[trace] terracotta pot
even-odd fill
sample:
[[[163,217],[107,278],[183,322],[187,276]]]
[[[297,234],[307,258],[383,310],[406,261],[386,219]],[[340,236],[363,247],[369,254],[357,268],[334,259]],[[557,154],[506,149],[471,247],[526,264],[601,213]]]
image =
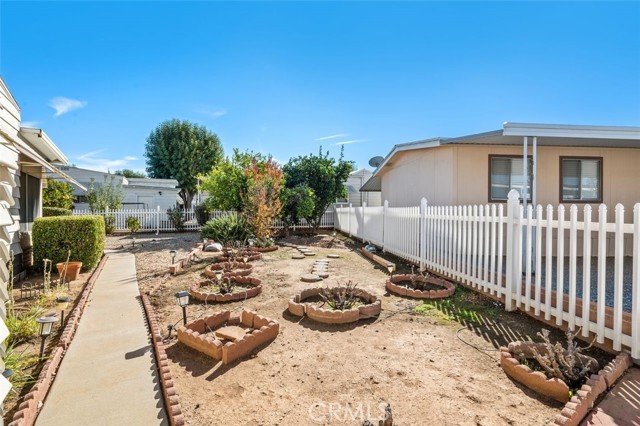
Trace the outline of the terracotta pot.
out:
[[[66,269],[65,278],[68,281],[73,281],[77,279],[80,272],[82,266],[82,262],[70,261],[66,263],[67,265]],[[62,275],[65,263],[66,262],[62,262],[56,264],[59,275]]]

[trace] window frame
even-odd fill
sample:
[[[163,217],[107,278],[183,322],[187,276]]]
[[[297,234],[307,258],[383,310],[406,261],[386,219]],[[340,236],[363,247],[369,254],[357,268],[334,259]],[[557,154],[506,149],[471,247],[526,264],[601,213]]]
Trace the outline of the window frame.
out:
[[[522,155],[512,154],[489,154],[488,159],[488,202],[493,203],[505,203],[509,200],[507,198],[503,199],[496,199],[492,197],[492,182],[491,178],[492,174],[492,159],[498,158],[522,159]],[[528,191],[527,203],[529,203],[532,201],[532,191]],[[528,173],[533,181],[533,172],[532,168],[528,168]],[[527,155],[527,159],[531,162],[533,161],[533,155]],[[519,199],[521,203],[523,200],[520,196]]]
[[[559,204],[599,204],[603,202],[603,176],[604,162],[603,157],[599,156],[559,156]],[[598,160],[600,164],[598,176],[598,199],[582,200],[570,199],[572,200],[565,200],[563,196],[563,160]],[[583,179],[581,175],[579,179]]]

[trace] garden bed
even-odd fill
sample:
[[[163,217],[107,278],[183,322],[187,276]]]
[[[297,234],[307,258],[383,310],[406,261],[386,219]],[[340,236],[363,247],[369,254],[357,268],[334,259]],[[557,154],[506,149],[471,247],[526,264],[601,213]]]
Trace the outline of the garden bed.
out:
[[[360,425],[366,417],[376,425],[379,404],[391,403],[396,423],[407,425],[500,425],[537,426],[552,422],[564,407],[561,403],[542,398],[511,380],[498,367],[500,347],[515,339],[533,338],[543,325],[520,313],[497,310],[493,301],[461,286],[450,298],[421,301],[396,296],[385,290],[387,275],[354,250],[358,246],[344,236],[332,237],[326,234],[307,238],[294,236],[281,242],[307,246],[317,252],[318,259],[335,252],[342,257],[331,261],[332,273],[328,285],[355,279],[359,287],[380,299],[382,310],[380,317],[349,324],[325,324],[290,314],[287,309],[289,298],[311,286],[300,281],[300,275],[309,271],[316,259],[291,260],[294,249],[282,246],[278,251],[264,254],[263,261],[253,264],[255,274],[263,281],[260,297],[227,303],[224,308],[235,313],[248,309],[280,322],[278,338],[258,352],[252,352],[237,365],[229,366],[177,341],[174,333],[166,342],[166,354],[171,375],[188,425],[222,424],[236,426],[254,424],[287,426],[335,424]],[[136,237],[145,247],[136,252],[138,277],[142,290],[158,288],[150,298],[163,338],[168,338],[167,325],[182,324],[182,313],[175,301],[175,292],[189,289],[201,276],[210,259],[190,266],[178,275],[164,277],[169,249],[185,252],[200,239],[197,233],[175,233],[147,237]],[[214,315],[219,305],[196,303],[187,306],[188,322]],[[356,413],[369,407],[373,415],[343,421],[347,405]],[[403,260],[384,254],[398,269],[398,273],[411,273],[411,268]],[[329,406],[340,407],[341,420],[329,420]],[[121,246],[120,238],[114,237],[112,245]],[[447,409],[434,409],[434,404]]]
[[[223,278],[233,276],[246,276],[250,275],[253,270],[253,266],[249,263],[235,262],[222,262],[218,263],[214,263],[205,267],[203,272],[207,277],[214,278],[216,277],[215,271],[223,271]]]
[[[398,295],[421,299],[438,299],[451,296],[455,291],[455,285],[453,282],[434,276],[411,275],[405,274],[399,274],[390,277],[386,282],[386,288],[391,292]]]
[[[378,297],[359,289],[356,290],[358,298],[362,300],[354,308],[342,310],[330,308],[327,304],[320,300],[320,296],[323,289],[319,287],[304,290],[289,300],[288,311],[292,314],[298,316],[306,316],[315,321],[327,324],[342,324],[356,322],[362,319],[370,319],[378,316],[381,311],[381,302]],[[327,289],[331,292],[339,287],[337,287]]]
[[[277,337],[279,330],[278,322],[261,316],[248,310],[243,310],[238,316],[232,316],[230,311],[225,311],[188,323],[184,326],[177,329],[177,337],[180,342],[209,356],[215,360],[220,360],[224,364],[228,364],[251,353],[258,348],[272,341]]]
[[[201,281],[194,283],[191,287],[189,292],[193,298],[205,302],[228,302],[247,299],[257,296],[262,291],[262,281],[256,278],[240,276],[231,276],[226,278],[222,278],[222,280],[231,280],[235,286],[230,292],[221,292],[220,287],[216,284],[215,280]]]

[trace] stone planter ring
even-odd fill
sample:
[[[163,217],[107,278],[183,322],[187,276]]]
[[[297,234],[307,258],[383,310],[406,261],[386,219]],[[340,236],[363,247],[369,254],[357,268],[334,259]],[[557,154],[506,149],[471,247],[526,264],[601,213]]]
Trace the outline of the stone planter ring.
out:
[[[425,277],[421,275],[399,274],[391,276],[388,281],[387,279],[386,286],[387,290],[398,295],[421,299],[436,299],[449,297],[455,293],[455,284],[449,281],[436,277],[431,276]],[[427,290],[413,289],[403,285],[399,285],[396,283],[407,282],[411,282],[412,280],[416,282],[433,285],[442,288],[438,290]]]
[[[307,316],[313,320],[318,322],[330,324],[340,324],[356,322],[362,319],[367,319],[378,316],[381,311],[381,302],[378,297],[360,289],[357,290],[357,295],[363,302],[363,304],[348,310],[335,310],[321,306],[311,302],[305,302],[305,300],[319,296],[322,289],[319,287],[315,287],[304,290],[289,300],[288,311],[292,314],[298,316]]]

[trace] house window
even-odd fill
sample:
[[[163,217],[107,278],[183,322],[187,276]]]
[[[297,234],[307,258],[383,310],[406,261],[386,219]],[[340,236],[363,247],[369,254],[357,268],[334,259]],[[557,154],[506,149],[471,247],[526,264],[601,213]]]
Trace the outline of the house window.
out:
[[[20,219],[21,223],[26,224],[33,222],[39,215],[40,200],[41,190],[40,179],[23,172],[20,178]]]
[[[602,199],[602,158],[575,158],[561,157],[560,161],[561,175],[561,202],[600,202]]]
[[[522,199],[523,179],[523,157],[490,156],[490,165],[489,169],[490,181],[489,195],[490,201],[505,201],[510,190],[514,189],[518,191],[520,195],[520,199]],[[531,201],[531,189],[533,166],[532,158],[528,158],[528,165],[527,199]]]

